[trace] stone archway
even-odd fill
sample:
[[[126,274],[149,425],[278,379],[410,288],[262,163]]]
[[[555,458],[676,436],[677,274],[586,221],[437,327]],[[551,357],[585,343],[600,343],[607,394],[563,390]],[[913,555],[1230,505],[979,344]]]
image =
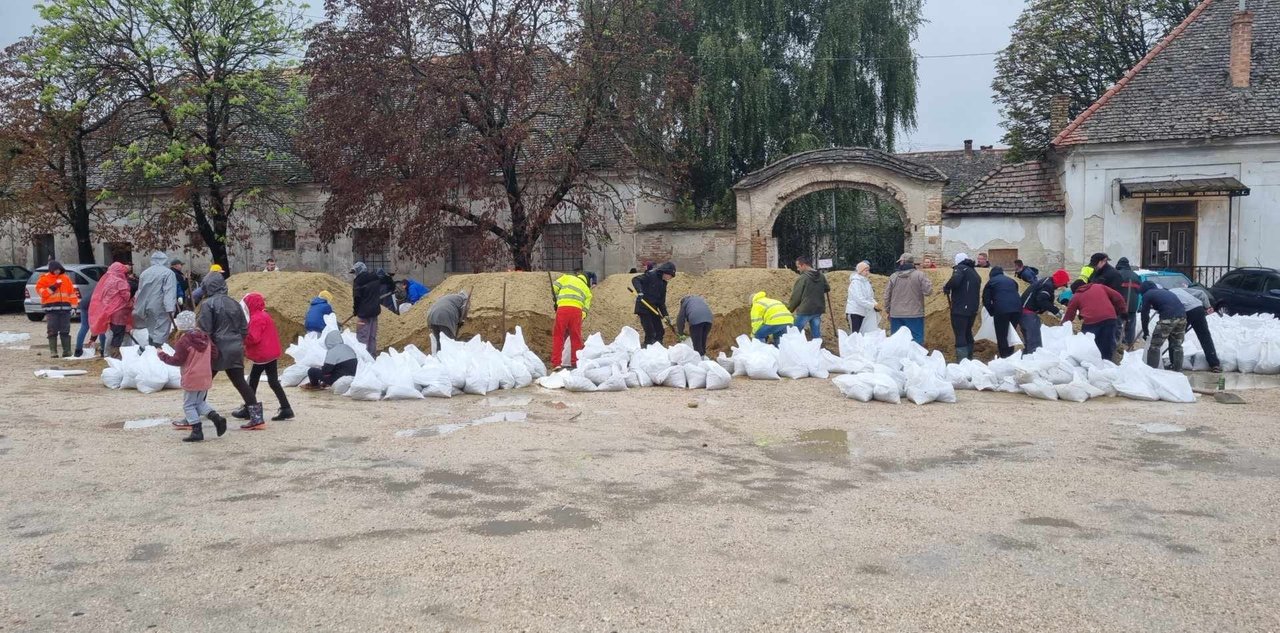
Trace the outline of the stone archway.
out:
[[[737,226],[736,265],[740,267],[763,267],[776,265],[776,241],[772,236],[773,224],[788,204],[811,193],[836,188],[854,188],[869,191],[893,201],[903,212],[910,252],[938,259],[941,253],[941,217],[944,187],[948,178],[935,168],[907,161],[882,151],[868,148],[831,148],[805,152],[788,157],[750,174],[735,185]]]

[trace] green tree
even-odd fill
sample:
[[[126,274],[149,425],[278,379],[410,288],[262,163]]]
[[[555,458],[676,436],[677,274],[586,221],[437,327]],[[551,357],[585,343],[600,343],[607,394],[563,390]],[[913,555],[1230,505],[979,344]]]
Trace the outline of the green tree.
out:
[[[1056,95],[1065,95],[1070,99],[1069,114],[1072,118],[1085,110],[1144,56],[1199,3],[1195,0],[1031,0],[1013,26],[1011,42],[997,57],[997,74],[992,86],[1006,132],[1002,140],[1012,148],[1007,158],[1011,161],[1029,160],[1043,152],[1056,132],[1050,129],[1051,100]]]
[[[121,147],[116,160],[104,163],[103,170],[121,169],[137,178],[134,191],[118,191],[128,204],[154,199],[156,190],[173,191],[172,198],[147,207],[153,211],[136,218],[134,243],[158,245],[172,241],[193,223],[215,261],[227,267],[227,238],[243,211],[256,208],[281,209],[269,196],[277,150],[287,140],[302,104],[298,75],[289,72],[290,58],[299,52],[302,16],[293,0],[50,0],[40,8],[46,24],[38,29],[44,56],[52,73],[64,75],[95,70],[113,78],[131,99],[122,112],[134,140]]]
[[[732,218],[735,204],[729,187],[746,174],[797,151],[829,146],[864,146],[892,150],[897,130],[915,126],[917,62],[911,45],[921,21],[921,0],[694,0],[694,35],[688,45],[698,75],[688,119],[688,139],[696,157],[691,172],[694,206],[703,214]]]

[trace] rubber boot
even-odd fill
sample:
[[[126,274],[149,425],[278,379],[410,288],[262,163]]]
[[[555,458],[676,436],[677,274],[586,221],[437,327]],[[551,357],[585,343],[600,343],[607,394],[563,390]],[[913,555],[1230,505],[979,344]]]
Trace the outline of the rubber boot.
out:
[[[231,413],[231,416],[238,419],[246,420],[250,418],[249,405],[243,405]]]
[[[82,356],[83,352],[83,348],[81,347],[77,347],[74,351],[74,356],[78,358],[78,357]]]
[[[294,413],[289,405],[286,403],[279,411],[277,415],[270,419],[273,421],[281,421],[292,420],[294,417]]]
[[[958,363],[961,360],[970,359],[971,361],[972,355],[972,348],[965,346],[956,346],[956,359]]]
[[[1181,349],[1177,350],[1170,350],[1169,354],[1171,367],[1172,371],[1181,372],[1183,368],[1183,353]]]
[[[60,338],[63,351],[63,357],[68,358],[72,357],[71,336],[65,333],[60,335]]]
[[[227,430],[227,419],[216,412],[210,412],[207,416],[209,420],[213,422],[217,436],[221,437]]]
[[[263,418],[263,405],[259,403],[248,406],[249,420],[246,424],[241,425],[241,430],[258,430],[266,428],[265,422]]]
[[[197,422],[191,425],[191,432],[189,436],[185,437],[182,441],[187,442],[198,442],[203,440],[204,438],[202,430],[202,426],[200,422]]]
[[[50,352],[50,357],[57,357],[57,350],[58,338],[55,334],[55,336],[49,336],[47,339]]]

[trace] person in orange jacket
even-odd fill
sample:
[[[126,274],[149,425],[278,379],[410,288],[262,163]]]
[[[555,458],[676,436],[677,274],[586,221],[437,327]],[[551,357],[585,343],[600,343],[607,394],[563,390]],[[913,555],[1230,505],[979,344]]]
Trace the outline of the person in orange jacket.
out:
[[[60,339],[63,350],[63,357],[69,358],[73,355],[70,336],[70,320],[72,308],[79,305],[80,299],[79,292],[61,263],[55,260],[49,263],[47,267],[48,272],[41,276],[37,283],[36,288],[41,300],[46,322],[46,331],[51,357],[58,356],[58,344]]]

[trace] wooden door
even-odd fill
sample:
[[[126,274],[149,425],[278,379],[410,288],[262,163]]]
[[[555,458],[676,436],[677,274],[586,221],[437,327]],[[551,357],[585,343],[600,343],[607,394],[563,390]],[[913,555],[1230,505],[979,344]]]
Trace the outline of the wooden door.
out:
[[[1143,256],[1142,263],[1144,268],[1155,269],[1171,269],[1180,271],[1190,275],[1195,264],[1196,221],[1177,221],[1147,220],[1144,224]]]

